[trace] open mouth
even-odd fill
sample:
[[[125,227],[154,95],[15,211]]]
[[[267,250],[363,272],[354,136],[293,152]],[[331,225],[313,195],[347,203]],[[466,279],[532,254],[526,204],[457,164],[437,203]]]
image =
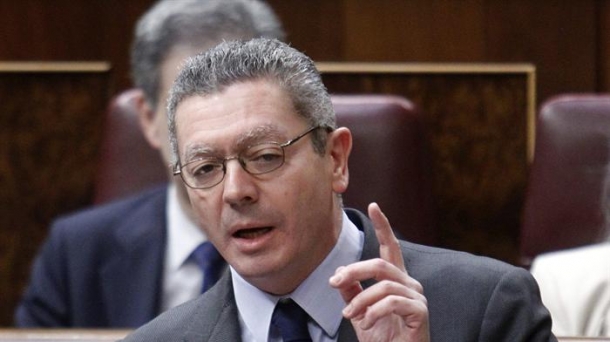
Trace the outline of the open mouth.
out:
[[[239,230],[232,235],[237,238],[248,239],[254,239],[263,235],[267,233],[272,230],[272,227],[263,227],[259,228],[252,228]]]

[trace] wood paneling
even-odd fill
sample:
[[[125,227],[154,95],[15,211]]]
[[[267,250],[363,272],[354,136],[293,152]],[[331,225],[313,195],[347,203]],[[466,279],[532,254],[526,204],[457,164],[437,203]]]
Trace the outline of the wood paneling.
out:
[[[556,94],[568,92],[599,92],[610,91],[610,73],[604,71],[610,57],[607,19],[610,15],[609,0],[589,0],[561,2],[549,0],[532,1],[474,0],[453,1],[449,0],[334,0],[331,11],[319,5],[319,0],[308,6],[297,0],[268,0],[276,8],[289,31],[289,39],[294,46],[307,52],[317,61],[418,62],[501,62],[530,63],[536,66],[538,79],[537,90],[539,103]],[[318,9],[318,17],[298,16],[302,8]],[[320,21],[319,17],[332,18],[332,20]],[[342,32],[338,39],[337,32]]]
[[[0,321],[4,325],[10,324],[16,303],[28,278],[32,260],[47,232],[51,219],[58,215],[84,206],[90,203],[93,180],[101,135],[100,127],[103,122],[103,111],[108,100],[109,78],[109,66],[103,63],[67,64],[26,64],[0,63],[0,200]]]
[[[2,44],[0,51],[0,61],[107,61],[111,63],[115,79],[111,87],[115,92],[130,85],[128,54],[134,25],[137,19],[155,0],[108,0],[100,1],[78,0],[24,0],[18,1],[0,0],[0,40]]]
[[[562,92],[609,91],[610,77],[607,65],[610,58],[608,21],[610,6],[607,0],[589,0],[562,2],[550,0],[531,1],[475,0],[375,0],[268,0],[283,21],[292,43],[318,61],[421,62],[522,62],[534,64],[538,70],[538,102]],[[0,0],[0,34],[3,44],[0,54],[0,60],[107,60],[114,66],[116,90],[129,88],[128,52],[133,26],[138,17],[154,0],[108,0],[101,2],[58,0],[53,1],[35,0],[12,1]]]
[[[480,0],[454,1],[450,0],[438,1],[413,1],[392,0],[383,2],[373,1],[345,1],[345,46],[344,59],[352,61],[434,62],[482,61],[485,44],[485,33],[483,25],[485,16],[484,8]]]
[[[595,5],[602,2],[588,1],[576,1],[562,2],[546,1],[489,1],[486,21],[487,43],[486,60],[493,61],[529,62],[536,65],[537,71],[539,101],[543,101],[554,95],[569,92],[592,92],[601,90],[596,88],[597,70],[596,56],[597,40],[596,13],[599,9]]]
[[[596,82],[597,80],[596,88],[598,91],[605,92],[610,92],[610,1],[600,1],[598,5],[599,7],[596,12],[598,14],[596,27],[597,29],[597,36],[596,43],[599,44],[595,47],[596,57],[596,62],[597,68],[593,72],[597,75]]]

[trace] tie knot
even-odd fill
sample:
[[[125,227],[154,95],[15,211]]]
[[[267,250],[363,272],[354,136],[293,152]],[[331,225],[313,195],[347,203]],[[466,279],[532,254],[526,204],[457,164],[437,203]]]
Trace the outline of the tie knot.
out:
[[[289,298],[282,298],[277,304],[273,313],[271,323],[280,333],[284,342],[311,341],[307,326],[307,323],[309,316],[296,302]]]
[[[192,259],[195,261],[203,273],[202,293],[214,285],[220,276],[224,262],[220,254],[211,242],[207,241],[198,246],[191,254]]]

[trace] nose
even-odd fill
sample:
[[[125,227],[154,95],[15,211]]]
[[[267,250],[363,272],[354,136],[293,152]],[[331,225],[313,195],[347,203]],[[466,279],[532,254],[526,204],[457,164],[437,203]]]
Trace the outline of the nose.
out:
[[[225,168],[225,175],[223,185],[223,201],[232,205],[242,205],[251,203],[256,201],[258,197],[258,189],[255,183],[255,179],[244,169],[237,158],[232,158],[226,161]]]

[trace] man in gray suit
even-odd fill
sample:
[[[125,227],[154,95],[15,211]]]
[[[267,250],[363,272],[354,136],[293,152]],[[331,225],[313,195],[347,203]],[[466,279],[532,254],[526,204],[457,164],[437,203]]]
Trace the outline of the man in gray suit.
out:
[[[368,217],[357,211],[343,208],[341,198],[348,185],[348,160],[352,144],[351,132],[345,127],[337,127],[330,98],[312,61],[302,53],[276,40],[260,38],[247,41],[226,42],[188,61],[172,87],[168,107],[170,139],[174,161],[174,173],[182,178],[200,226],[231,267],[211,290],[198,298],[163,314],[127,337],[125,341],[290,341],[298,332],[302,341],[555,341],[548,312],[541,303],[536,283],[527,271],[490,259],[457,252],[427,247],[397,240],[379,207],[374,203],[369,206]],[[371,165],[371,177],[378,177],[375,165]]]

